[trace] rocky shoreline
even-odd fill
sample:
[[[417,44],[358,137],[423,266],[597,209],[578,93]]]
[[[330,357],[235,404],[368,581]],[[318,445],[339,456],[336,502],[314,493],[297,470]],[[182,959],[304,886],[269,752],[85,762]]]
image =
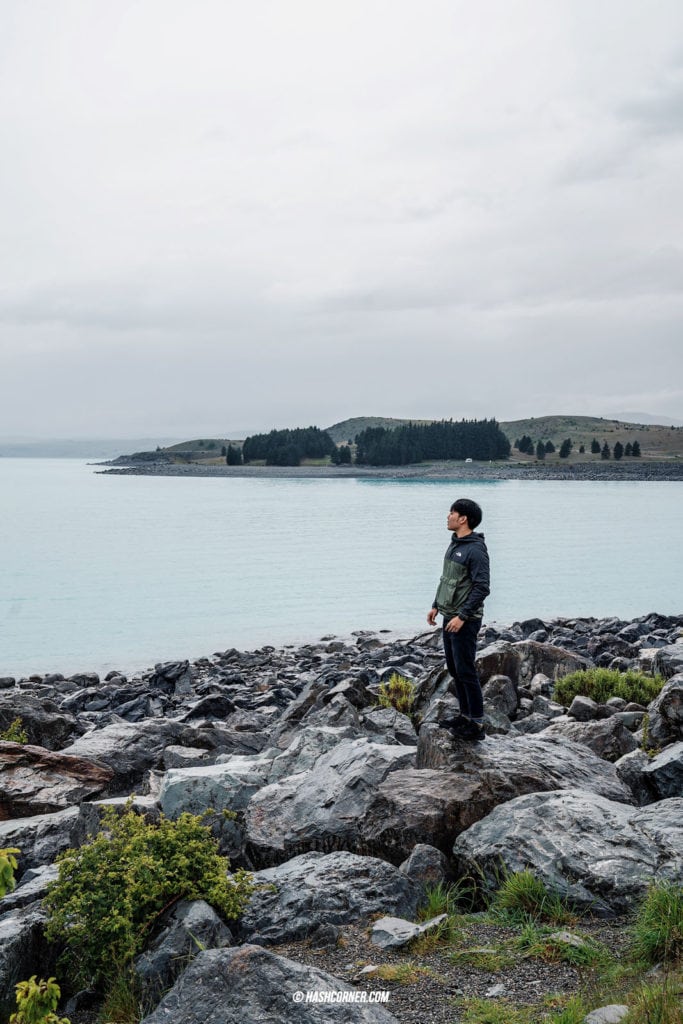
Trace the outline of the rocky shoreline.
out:
[[[10,1011],[15,983],[33,974],[54,974],[56,951],[44,938],[43,894],[56,873],[55,856],[96,834],[104,806],[122,808],[130,795],[136,811],[150,821],[213,809],[210,825],[232,868],[247,867],[261,884],[241,919],[228,927],[205,902],[176,904],[135,964],[148,998],[147,1024],[173,1020],[259,1021],[267,1006],[272,1022],[328,1020],[314,1005],[293,1003],[294,990],[390,990],[387,1007],[351,1002],[343,1008],[345,1022],[457,1021],[452,999],[459,994],[541,1001],[546,985],[573,992],[581,979],[563,964],[550,981],[541,966],[503,972],[456,970],[434,949],[412,987],[383,980],[379,969],[403,957],[399,933],[415,921],[429,885],[477,876],[482,897],[499,883],[501,865],[511,872],[530,867],[549,888],[562,892],[596,932],[609,935],[656,878],[682,883],[683,839],[683,617],[652,614],[630,621],[585,618],[484,625],[480,637],[477,662],[485,693],[487,740],[479,745],[458,740],[438,724],[457,710],[435,631],[402,641],[362,631],[345,640],[331,636],[299,647],[224,651],[196,661],[162,663],[140,674],[108,673],[0,678],[0,733],[20,716],[29,743],[0,741],[0,848],[20,848],[17,887],[0,901],[0,1015]],[[603,705],[577,696],[567,708],[553,699],[554,682],[571,671],[592,666],[660,672],[668,682],[648,707],[613,698]],[[416,698],[411,717],[377,705],[379,688],[394,672],[413,680]],[[94,1020],[83,992],[62,1010],[77,1024]],[[474,922],[472,942],[488,942]]]
[[[357,478],[411,480],[564,480],[587,481],[683,481],[683,462],[639,460],[558,464],[526,463],[478,463],[444,462],[396,467],[320,466],[282,467],[268,466],[205,466],[193,464],[170,464],[166,461],[136,463],[119,460],[115,463],[100,463],[111,468],[98,471],[103,475],[127,475],[268,478],[317,478],[324,479]]]

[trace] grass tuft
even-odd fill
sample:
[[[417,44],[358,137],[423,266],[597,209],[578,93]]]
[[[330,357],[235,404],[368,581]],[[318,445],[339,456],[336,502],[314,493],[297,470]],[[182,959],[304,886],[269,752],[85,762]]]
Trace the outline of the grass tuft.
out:
[[[650,886],[647,895],[638,910],[632,932],[632,951],[635,958],[650,965],[662,962],[674,963],[683,959],[683,886],[668,882],[659,882]]]
[[[528,870],[504,874],[499,889],[494,895],[490,905],[491,912],[500,920],[517,924],[525,924],[531,921],[540,921],[555,924],[573,924],[577,919],[564,898],[558,893],[548,890],[543,881]]]
[[[576,695],[587,696],[599,703],[604,703],[612,697],[619,697],[629,702],[634,702],[646,706],[660,693],[665,681],[662,676],[650,676],[643,673],[631,670],[625,672],[604,668],[592,668],[571,673],[555,681],[553,695],[555,700],[567,707]]]

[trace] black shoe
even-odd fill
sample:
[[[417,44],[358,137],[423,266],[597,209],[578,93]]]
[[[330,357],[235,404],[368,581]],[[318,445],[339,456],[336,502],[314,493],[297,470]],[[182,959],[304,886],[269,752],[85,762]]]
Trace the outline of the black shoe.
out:
[[[454,737],[458,739],[463,739],[474,742],[483,741],[486,737],[485,731],[483,726],[471,720],[463,717],[462,724],[454,725],[451,731]]]

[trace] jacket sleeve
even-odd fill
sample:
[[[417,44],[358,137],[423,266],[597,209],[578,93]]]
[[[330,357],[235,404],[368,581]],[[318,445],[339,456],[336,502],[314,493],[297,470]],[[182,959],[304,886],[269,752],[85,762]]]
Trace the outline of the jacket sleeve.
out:
[[[458,612],[459,617],[465,620],[471,618],[490,593],[490,578],[489,559],[487,549],[482,545],[475,548],[471,554],[468,567],[473,586],[464,604]]]

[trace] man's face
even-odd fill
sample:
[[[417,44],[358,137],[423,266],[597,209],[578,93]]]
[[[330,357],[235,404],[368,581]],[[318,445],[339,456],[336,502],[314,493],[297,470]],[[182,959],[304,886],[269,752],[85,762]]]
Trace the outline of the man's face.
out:
[[[449,511],[447,518],[447,529],[450,531],[455,532],[462,526],[467,524],[467,517],[456,511]]]

